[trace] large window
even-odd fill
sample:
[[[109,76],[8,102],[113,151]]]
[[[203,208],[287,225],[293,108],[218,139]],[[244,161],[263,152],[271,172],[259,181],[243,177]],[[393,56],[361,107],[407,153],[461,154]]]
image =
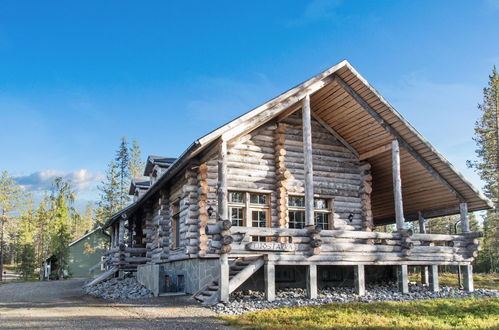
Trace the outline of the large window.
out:
[[[229,191],[229,215],[233,226],[241,226],[264,227],[269,226],[270,206],[269,194],[235,191]]]
[[[290,196],[288,204],[289,228],[293,228],[300,229],[305,226],[305,198],[302,196]],[[332,200],[323,198],[314,198],[314,223],[321,226],[324,230],[332,229],[331,221],[332,213]]]

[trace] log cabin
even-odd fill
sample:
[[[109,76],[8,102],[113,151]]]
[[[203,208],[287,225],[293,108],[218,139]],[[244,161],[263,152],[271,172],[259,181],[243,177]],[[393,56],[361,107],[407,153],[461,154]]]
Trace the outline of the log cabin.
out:
[[[296,285],[305,287],[309,299],[317,297],[318,288],[350,278],[357,294],[364,295],[366,278],[389,276],[386,269],[390,269],[401,292],[408,293],[408,266],[420,266],[430,290],[438,291],[438,265],[459,265],[463,269],[465,289],[473,292],[472,265],[478,249],[477,239],[482,233],[470,232],[467,212],[492,208],[492,203],[475,188],[345,60],[195,141],[177,158],[149,156],[143,178],[132,182],[130,194],[134,195],[134,202],[111,217],[105,226],[111,229],[112,245],[105,255],[109,273],[120,275],[128,271],[137,272],[137,279],[157,294],[168,292],[185,292],[208,304],[228,301],[232,292],[239,288],[261,288],[269,301],[275,300],[276,288]],[[461,233],[454,235],[429,234],[425,232],[425,218],[461,214]],[[374,229],[387,224],[396,224],[396,232],[382,232]],[[407,230],[407,221],[419,221],[420,232]]]

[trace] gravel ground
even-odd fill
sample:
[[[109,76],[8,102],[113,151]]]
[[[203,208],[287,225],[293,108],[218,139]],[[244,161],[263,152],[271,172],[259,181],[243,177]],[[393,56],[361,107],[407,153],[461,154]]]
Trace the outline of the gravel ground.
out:
[[[129,276],[122,280],[116,278],[112,278],[108,280],[92,286],[87,286],[83,287],[84,293],[109,300],[127,300],[134,299],[153,298],[153,293],[137,281],[135,276]]]
[[[410,284],[410,293],[405,295],[400,293],[394,283],[389,284],[368,286],[366,292],[366,296],[357,296],[354,292],[353,288],[336,288],[319,290],[318,298],[311,300],[306,298],[306,293],[305,289],[285,289],[276,291],[276,300],[272,302],[265,301],[263,292],[255,291],[237,291],[231,295],[231,301],[225,304],[220,303],[212,307],[212,310],[219,314],[240,315],[245,313],[264,309],[296,306],[319,305],[337,302],[363,302],[367,303],[379,301],[412,301],[425,299],[442,298],[466,298],[499,297],[499,290],[477,289],[472,293],[467,293],[461,290],[449,287],[441,287],[440,292],[431,292],[428,288],[418,284]]]
[[[86,295],[82,292],[81,288],[85,280],[81,279],[73,279],[64,281],[36,282],[17,283],[0,285],[0,329],[55,329],[59,328],[70,329],[181,329],[227,329],[217,319],[213,318],[214,313],[209,309],[201,306],[192,301],[188,296],[130,300],[117,302],[112,302]]]

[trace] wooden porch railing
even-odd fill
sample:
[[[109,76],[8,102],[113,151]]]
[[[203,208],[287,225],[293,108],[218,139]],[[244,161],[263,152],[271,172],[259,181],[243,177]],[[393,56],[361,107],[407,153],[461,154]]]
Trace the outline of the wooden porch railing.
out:
[[[121,246],[110,249],[104,253],[104,264],[107,270],[117,266],[119,270],[135,270],[139,264],[144,264],[149,260],[144,256],[147,251],[147,248],[133,248],[122,245]]]
[[[335,261],[354,261],[370,263],[405,261],[409,264],[454,263],[470,263],[476,256],[479,249],[477,238],[483,235],[479,233],[466,233],[461,235],[415,234],[409,230],[405,230],[391,233],[379,232],[331,230],[321,230],[317,228],[307,229],[269,228],[241,227],[232,227],[230,231],[234,241],[231,245],[231,254],[241,255],[256,253],[277,254],[282,255],[281,260],[293,260],[292,256],[301,256],[312,255],[320,255],[321,259]]]

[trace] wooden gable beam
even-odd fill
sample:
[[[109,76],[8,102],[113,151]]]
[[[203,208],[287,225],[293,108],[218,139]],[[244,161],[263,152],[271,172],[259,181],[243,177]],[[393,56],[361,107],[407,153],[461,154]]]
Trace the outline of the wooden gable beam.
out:
[[[385,122],[377,112],[369,106],[365,100],[361,97],[345,82],[338,76],[334,74],[334,81],[348,93],[359,105],[377,121],[379,125],[395,138],[399,141],[400,145],[411,154],[414,158],[452,193],[462,202],[465,201],[464,197],[444,178],[433,167],[433,166],[420,156],[418,152],[411,147],[395,129]]]
[[[358,158],[359,158],[359,154],[346,140],[329,125],[316,114],[312,111],[312,117],[317,121],[331,134],[338,140],[348,149]]]

